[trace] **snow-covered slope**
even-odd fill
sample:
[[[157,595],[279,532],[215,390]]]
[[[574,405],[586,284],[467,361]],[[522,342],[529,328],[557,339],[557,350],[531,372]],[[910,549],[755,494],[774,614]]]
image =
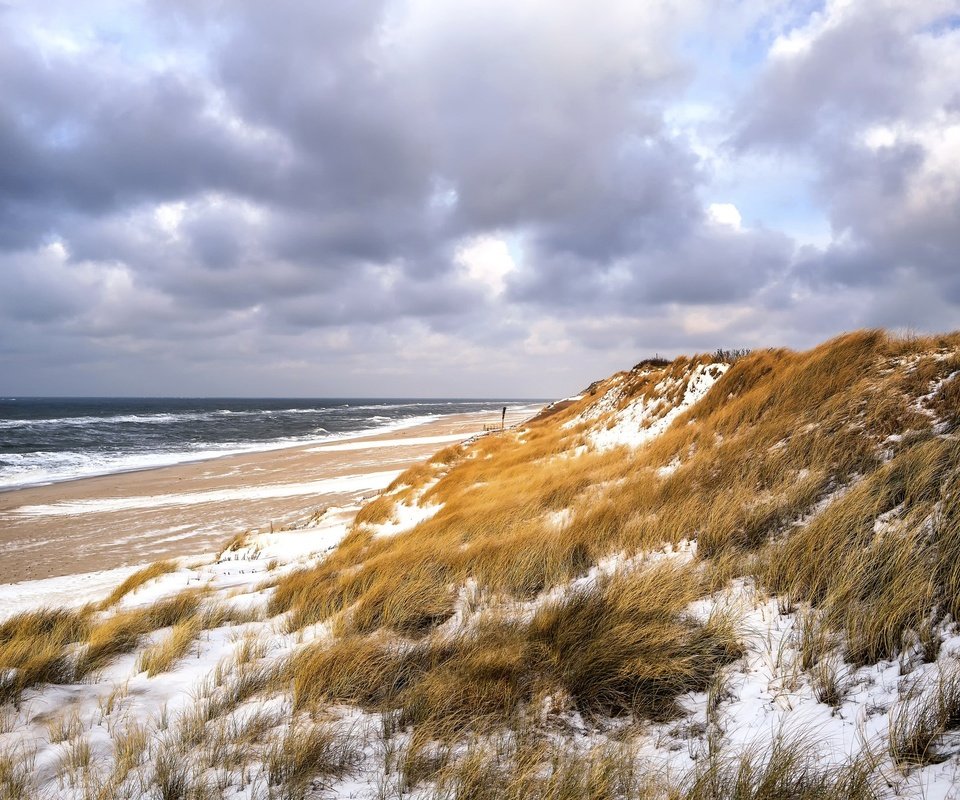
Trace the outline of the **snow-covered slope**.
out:
[[[447,449],[405,474],[364,508],[331,509],[293,530],[252,533],[214,558],[187,560],[132,590],[110,607],[80,610],[82,633],[66,640],[61,678],[9,690],[31,665],[9,649],[20,633],[0,626],[0,665],[8,701],[0,711],[0,796],[92,798],[450,797],[771,798],[954,797],[960,776],[960,571],[960,336],[902,340],[864,331],[804,353],[781,351],[647,363],[602,381],[525,425]],[[100,629],[127,633],[131,642],[81,675],[66,667],[88,663]],[[188,610],[163,627],[142,630],[133,625],[173,598]],[[107,592],[105,575],[72,582],[97,601]],[[147,669],[180,636],[187,644],[160,670]],[[21,591],[17,612],[43,597]],[[70,586],[36,587],[62,599]],[[36,643],[50,640],[37,623]]]

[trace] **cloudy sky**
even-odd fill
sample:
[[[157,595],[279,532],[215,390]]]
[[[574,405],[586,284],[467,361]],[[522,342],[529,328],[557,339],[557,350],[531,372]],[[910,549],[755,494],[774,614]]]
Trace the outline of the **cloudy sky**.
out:
[[[557,397],[646,356],[732,347],[805,346],[863,325],[943,331],[960,325],[960,0],[425,0],[142,0],[0,0],[0,394],[495,396]]]

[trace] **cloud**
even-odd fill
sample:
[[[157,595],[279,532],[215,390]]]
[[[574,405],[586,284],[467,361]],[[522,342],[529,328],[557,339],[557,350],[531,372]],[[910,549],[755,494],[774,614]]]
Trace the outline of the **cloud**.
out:
[[[737,230],[741,230],[742,217],[739,211],[735,205],[731,203],[711,203],[707,208],[707,215],[710,222],[716,225],[725,226]]]
[[[823,246],[801,249],[791,271],[794,279],[820,293],[848,287],[860,290],[860,307],[850,309],[849,318],[871,324],[931,327],[936,319],[950,326],[950,315],[932,314],[930,306],[919,299],[931,290],[953,304],[960,300],[960,283],[953,254],[960,243],[960,118],[955,107],[956,77],[960,72],[960,35],[952,2],[884,2],[877,6],[832,1],[802,27],[775,40],[766,63],[737,109],[740,122],[731,142],[741,152],[774,151],[804,159],[812,178],[813,189],[830,221],[833,239]],[[903,289],[912,280],[918,285],[904,294]]]
[[[504,291],[506,279],[517,268],[508,246],[508,243],[502,239],[491,236],[481,236],[469,240],[457,249],[456,259],[463,268],[468,278],[479,283],[489,292],[494,295],[500,295]]]
[[[954,261],[959,227],[960,42],[948,1],[914,3],[737,3],[721,10],[701,0],[657,4],[482,0],[364,0],[350,4],[197,0],[124,5],[110,0],[0,8],[0,328],[4,391],[178,394],[262,393],[349,394],[569,393],[582,384],[647,352],[768,344],[804,344],[856,324],[921,325],[949,325],[960,296]],[[796,188],[831,225],[821,241],[772,217],[762,199],[783,175],[808,179]]]

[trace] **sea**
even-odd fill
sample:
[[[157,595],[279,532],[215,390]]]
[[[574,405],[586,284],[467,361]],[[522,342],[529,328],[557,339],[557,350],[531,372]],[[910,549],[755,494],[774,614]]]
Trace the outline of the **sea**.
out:
[[[335,440],[343,437],[394,431],[462,412],[499,411],[503,406],[536,408],[539,401],[510,399],[374,399],[352,398],[318,399],[116,398],[0,398],[0,491],[112,473],[152,468],[227,455]]]

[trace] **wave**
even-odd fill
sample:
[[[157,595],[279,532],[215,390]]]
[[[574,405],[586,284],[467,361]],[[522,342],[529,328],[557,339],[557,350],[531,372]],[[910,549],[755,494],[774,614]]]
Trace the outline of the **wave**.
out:
[[[225,456],[267,451],[300,445],[317,444],[405,429],[438,419],[442,415],[428,414],[390,421],[346,432],[332,433],[325,428],[319,427],[305,435],[280,437],[258,442],[199,442],[185,448],[148,452],[128,452],[122,453],[79,451],[34,451],[27,453],[3,453],[0,457],[0,491],[124,472],[136,471],[212,459]]]
[[[191,421],[209,419],[212,414],[217,412],[206,412],[202,413],[192,412],[179,413],[163,412],[154,414],[134,414],[103,416],[87,416],[48,418],[0,420],[0,429],[8,429],[35,426],[86,426],[100,424],[165,424],[174,422]]]
[[[300,408],[239,410],[229,409],[217,409],[206,411],[165,412],[134,414],[120,414],[103,416],[91,415],[44,418],[25,418],[0,420],[0,430],[63,426],[83,427],[117,425],[162,425],[214,420],[219,417],[271,417],[281,415],[318,415],[323,416],[341,414],[348,408],[350,412],[411,409],[431,407],[467,407],[477,410],[497,410],[500,406],[497,401],[416,401],[401,403],[382,403],[353,405],[348,403],[332,406]],[[394,418],[378,414],[372,419],[387,420]]]

